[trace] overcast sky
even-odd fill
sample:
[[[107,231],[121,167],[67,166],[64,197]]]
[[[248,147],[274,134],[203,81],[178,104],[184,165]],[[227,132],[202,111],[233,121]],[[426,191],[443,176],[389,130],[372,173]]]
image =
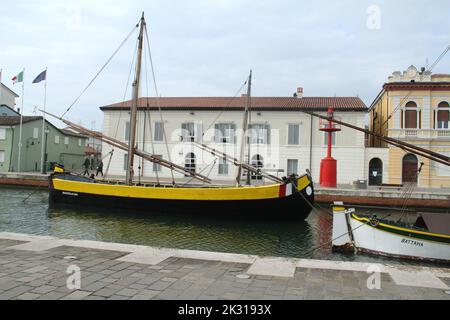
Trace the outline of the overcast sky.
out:
[[[378,93],[386,79],[393,71],[404,70],[411,64],[421,67],[426,65],[427,57],[430,65],[450,43],[450,0],[418,1],[372,1],[356,0],[352,1],[246,0],[122,1],[107,0],[49,1],[15,1],[3,2],[0,14],[0,66],[3,70],[2,82],[20,94],[21,85],[12,85],[11,78],[25,67],[25,114],[32,114],[34,107],[43,105],[43,83],[32,85],[32,79],[48,66],[48,110],[60,115],[76,98],[137,22],[143,10],[146,14],[158,86],[163,96],[232,96],[245,80],[251,67],[254,73],[253,96],[291,96],[298,86],[304,87],[305,96],[360,96],[368,106]],[[96,129],[101,129],[102,115],[99,106],[122,101],[136,40],[133,36],[122,49],[104,72],[68,114],[68,119],[90,127],[96,120]],[[450,53],[433,72],[450,73]]]

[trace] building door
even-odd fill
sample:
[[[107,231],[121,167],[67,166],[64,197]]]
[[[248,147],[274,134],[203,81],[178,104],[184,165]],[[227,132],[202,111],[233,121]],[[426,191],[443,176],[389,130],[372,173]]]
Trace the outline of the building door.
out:
[[[381,186],[382,185],[383,177],[383,165],[382,161],[378,158],[375,158],[370,161],[369,166],[369,185],[377,186]]]
[[[405,184],[417,184],[418,182],[418,160],[416,156],[412,154],[408,154],[403,158],[402,169],[402,183]]]

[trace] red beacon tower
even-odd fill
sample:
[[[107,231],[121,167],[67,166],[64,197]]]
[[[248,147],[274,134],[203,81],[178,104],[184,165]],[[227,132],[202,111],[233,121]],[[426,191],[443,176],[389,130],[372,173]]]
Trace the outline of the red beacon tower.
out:
[[[321,161],[320,172],[320,187],[337,188],[337,161],[332,156],[332,141],[333,133],[336,132],[341,131],[341,127],[329,120],[320,119],[320,131],[326,132],[328,135],[328,143],[327,156]],[[330,107],[327,114],[328,119],[334,119],[333,109],[334,108]]]

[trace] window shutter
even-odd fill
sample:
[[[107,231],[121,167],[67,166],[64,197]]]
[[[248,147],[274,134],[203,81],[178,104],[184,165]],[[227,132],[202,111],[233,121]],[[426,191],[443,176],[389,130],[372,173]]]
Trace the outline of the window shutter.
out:
[[[214,138],[214,142],[217,143],[221,142],[220,141],[220,134],[221,136],[220,130],[220,126],[219,124],[215,124]]]
[[[265,126],[266,136],[266,140],[267,144],[271,144],[270,126],[271,125],[267,125]]]
[[[232,124],[231,126],[232,134],[232,138],[231,136],[232,141],[230,141],[230,143],[233,142],[235,144],[237,143],[236,130],[236,124]]]
[[[404,116],[404,112],[405,111],[401,110],[401,119],[400,117],[401,123],[401,127],[403,130],[404,126],[404,121],[403,120]]]
[[[436,129],[436,111],[434,111],[433,114],[433,129]]]
[[[421,114],[422,116],[422,111],[420,110],[418,115],[419,117],[419,129],[423,128],[422,127],[422,119]]]
[[[182,123],[182,131],[180,139],[181,141],[185,141],[185,137],[187,136],[187,132],[188,128],[187,127],[187,123]]]

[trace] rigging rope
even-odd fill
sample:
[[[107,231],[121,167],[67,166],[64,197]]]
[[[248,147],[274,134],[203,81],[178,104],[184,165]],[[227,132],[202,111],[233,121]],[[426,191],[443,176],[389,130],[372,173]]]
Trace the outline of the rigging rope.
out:
[[[128,35],[122,42],[112,55],[107,61],[101,68],[94,77],[89,83],[75,100],[69,107],[62,115],[60,118],[64,118],[64,117],[78,101],[81,97],[88,89],[110,62],[119,51],[132,35],[134,31],[138,28],[139,24],[137,24],[130,32]]]
[[[148,121],[150,137],[152,152],[153,155],[155,155],[155,150],[153,138],[153,133],[151,120],[151,116],[149,104],[149,87],[148,82],[147,61],[147,57],[148,56],[144,55],[144,66],[145,70],[146,86],[146,93],[147,99],[146,97],[147,102],[146,106],[147,106],[146,110],[144,110],[144,114],[148,114]],[[154,170],[158,186],[160,182],[158,170]],[[144,122],[144,126],[145,128],[145,124]]]
[[[238,90],[232,98],[231,97],[227,104],[224,108],[223,108],[219,114],[211,123],[203,133],[203,136],[213,126],[231,104],[233,101],[239,94],[247,84],[247,81],[244,82],[244,83]]]
[[[168,145],[168,141],[166,132],[165,128],[165,124],[163,119],[161,107],[160,100],[159,92],[156,80],[155,72],[154,67],[151,50],[149,38],[147,29],[147,25],[145,23],[144,27],[145,31],[145,38],[146,40],[149,57],[149,61],[151,66],[152,74],[154,85],[156,100],[160,116],[160,117],[162,128],[168,159],[171,163],[172,162]],[[175,181],[174,172],[172,168],[171,167],[172,184],[175,185]]]

